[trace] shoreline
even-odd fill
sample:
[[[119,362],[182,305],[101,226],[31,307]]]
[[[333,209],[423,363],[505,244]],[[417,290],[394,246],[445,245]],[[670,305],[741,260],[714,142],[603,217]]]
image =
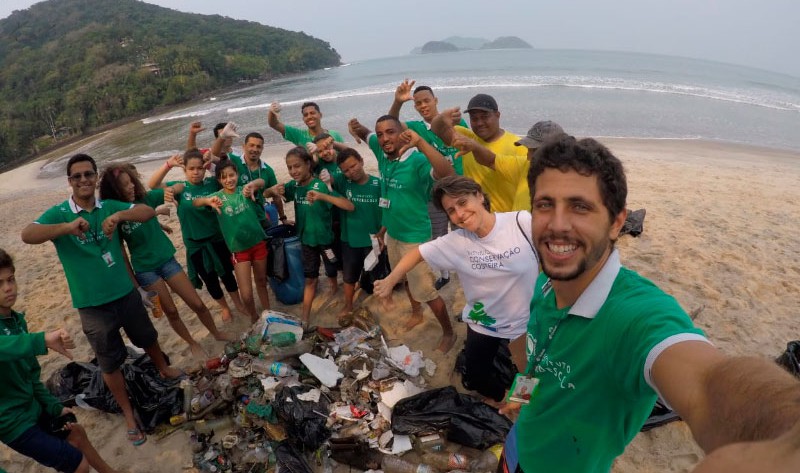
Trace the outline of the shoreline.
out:
[[[628,209],[646,208],[644,231],[638,238],[622,237],[617,243],[623,263],[671,294],[687,312],[697,312],[695,323],[719,349],[728,354],[774,358],[782,352],[790,339],[797,338],[796,308],[800,306],[800,192],[800,154],[737,144],[680,140],[602,138],[602,142],[623,161],[628,177]],[[33,162],[1,175],[0,210],[5,217],[6,231],[0,234],[0,246],[14,256],[20,289],[16,310],[24,311],[31,332],[64,327],[76,341],[75,360],[84,362],[92,356],[69,296],[66,281],[52,244],[26,245],[20,241],[20,230],[50,207],[70,196],[65,176],[36,179],[39,163]],[[125,466],[132,473],[180,472],[192,460],[187,438],[179,433],[159,442],[153,437],[136,449],[127,441],[121,416],[78,410],[77,417],[102,455],[114,466]],[[614,464],[612,473],[687,473],[704,457],[684,422],[675,422],[638,435]],[[427,386],[462,385],[450,374],[466,331],[464,324],[454,323],[459,342],[446,356],[435,352],[441,330],[426,307],[424,322],[407,334],[400,331],[410,309],[406,298],[395,297],[396,307],[385,311],[380,302],[368,297],[359,299],[380,320],[390,344],[406,343],[411,350],[421,350],[438,365]],[[191,353],[163,318],[154,320],[161,344],[178,368],[191,364]],[[224,345],[214,341],[184,303],[175,301],[190,332],[210,353],[219,353]],[[40,473],[50,471],[0,445],[0,462],[7,470]],[[321,290],[312,312],[315,325],[336,325],[336,300],[323,297]],[[452,317],[464,307],[464,294],[456,276],[440,292]],[[274,168],[279,181],[289,180],[282,154],[289,144],[267,146],[262,158]],[[67,359],[52,353],[39,358],[43,380],[67,363]],[[178,262],[186,263],[178,224],[174,215],[160,220],[176,231],[169,237],[176,246]],[[356,146],[366,159],[368,172],[376,173],[375,159],[363,144]],[[220,314],[205,290],[199,292],[219,325]],[[145,179],[162,162],[154,161],[137,165]],[[288,306],[273,302],[273,309],[298,314],[300,305]],[[223,328],[241,330],[245,325],[234,323]],[[169,177],[181,175],[177,169]]]

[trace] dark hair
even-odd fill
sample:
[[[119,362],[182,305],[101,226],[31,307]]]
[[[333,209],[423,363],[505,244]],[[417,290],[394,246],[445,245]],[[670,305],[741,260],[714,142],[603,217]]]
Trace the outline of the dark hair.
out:
[[[313,159],[310,153],[305,148],[301,146],[296,147],[292,148],[288,151],[286,155],[286,160],[291,156],[295,156],[300,158],[305,161],[311,165],[313,165]]]
[[[535,152],[533,156],[528,176],[528,180],[531,196],[535,194],[536,179],[547,169],[556,169],[562,172],[574,171],[583,176],[597,176],[600,193],[604,204],[607,209],[611,220],[615,218],[626,208],[627,186],[625,173],[622,163],[604,146],[592,138],[585,138],[580,140],[568,135],[561,135],[558,139],[546,143]]]
[[[418,93],[418,92],[427,91],[433,96],[436,96],[430,86],[422,85],[415,88],[412,94],[412,96]]]
[[[321,112],[319,107],[317,103],[309,101],[310,102],[304,102],[301,106],[301,114],[303,110],[308,107],[313,107],[319,112]]]
[[[67,177],[71,175],[71,168],[73,164],[80,162],[90,162],[94,171],[97,172],[97,166],[95,161],[92,157],[88,155],[83,153],[79,153],[72,156],[68,161],[66,169],[67,173]]]
[[[332,138],[332,137],[329,133],[325,132],[323,132],[313,137],[312,142],[315,143],[328,138]]]
[[[344,161],[351,157],[357,159],[358,161],[363,162],[363,158],[356,149],[352,148],[346,148],[338,153],[337,158],[337,164],[341,165]]]
[[[264,138],[263,137],[260,133],[256,132],[252,132],[250,133],[249,133],[245,136],[244,143],[247,144],[250,138],[254,138],[258,139],[262,141],[262,143],[264,142]]]
[[[0,270],[10,268],[12,272],[15,272],[15,268],[13,259],[10,254],[9,254],[4,250],[0,248]]]
[[[233,168],[238,176],[238,170],[234,163],[230,160],[226,160],[224,161],[220,161],[217,165],[215,171],[215,178],[219,181],[222,176],[222,171],[228,168]]]
[[[432,199],[436,208],[440,210],[445,210],[442,203],[442,198],[446,195],[450,197],[458,197],[466,195],[483,195],[484,199],[483,206],[488,212],[490,209],[490,203],[488,195],[484,193],[480,185],[475,181],[468,177],[457,175],[452,175],[443,178],[435,182],[432,191]]]
[[[226,125],[227,127],[227,122],[221,122],[214,126],[213,130],[213,134],[215,138],[218,138],[219,136],[220,131],[225,128]]]
[[[390,115],[387,114],[380,117],[376,120],[376,125],[384,121],[391,121],[393,122],[401,128],[401,130],[403,129],[403,125],[401,121],[397,117]]]
[[[134,201],[142,201],[145,197],[146,191],[139,178],[135,167],[130,164],[112,164],[105,168],[102,173],[99,185],[99,193],[101,200],[109,199],[125,201],[124,192],[119,183],[119,177],[121,173],[127,174],[134,185]]]
[[[187,165],[189,160],[194,159],[198,159],[203,160],[203,153],[196,148],[192,148],[184,152],[183,156],[184,166]]]

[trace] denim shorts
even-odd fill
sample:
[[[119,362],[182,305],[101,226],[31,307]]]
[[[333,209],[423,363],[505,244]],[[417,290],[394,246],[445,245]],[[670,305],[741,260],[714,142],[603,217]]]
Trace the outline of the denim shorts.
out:
[[[157,282],[162,279],[166,281],[167,279],[184,270],[173,256],[158,268],[152,271],[136,272],[135,275],[136,279],[140,286],[147,287]]]
[[[83,459],[82,453],[67,441],[45,432],[39,425],[34,425],[25,431],[18,437],[6,445],[21,454],[33,459],[43,465],[54,469],[58,471],[71,473],[76,471]]]

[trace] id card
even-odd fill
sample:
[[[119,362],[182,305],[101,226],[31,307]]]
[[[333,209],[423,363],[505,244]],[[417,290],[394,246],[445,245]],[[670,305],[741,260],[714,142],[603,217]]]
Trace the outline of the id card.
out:
[[[106,251],[102,253],[102,257],[107,266],[110,267],[114,266],[115,264],[113,257],[110,252]]]
[[[382,197],[379,200],[379,207],[382,208],[386,208],[386,209],[390,208],[390,200]]]
[[[506,398],[506,402],[514,402],[524,404],[529,404],[533,395],[534,395],[540,381],[538,378],[531,377],[521,374],[517,374],[510,389]]]

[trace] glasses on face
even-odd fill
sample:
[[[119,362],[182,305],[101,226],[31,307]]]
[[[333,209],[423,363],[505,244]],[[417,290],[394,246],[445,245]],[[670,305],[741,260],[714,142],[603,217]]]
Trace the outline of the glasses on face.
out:
[[[76,182],[81,180],[81,178],[86,178],[84,179],[90,180],[96,177],[97,175],[98,174],[94,171],[85,171],[82,173],[74,173],[67,178],[71,181]]]

